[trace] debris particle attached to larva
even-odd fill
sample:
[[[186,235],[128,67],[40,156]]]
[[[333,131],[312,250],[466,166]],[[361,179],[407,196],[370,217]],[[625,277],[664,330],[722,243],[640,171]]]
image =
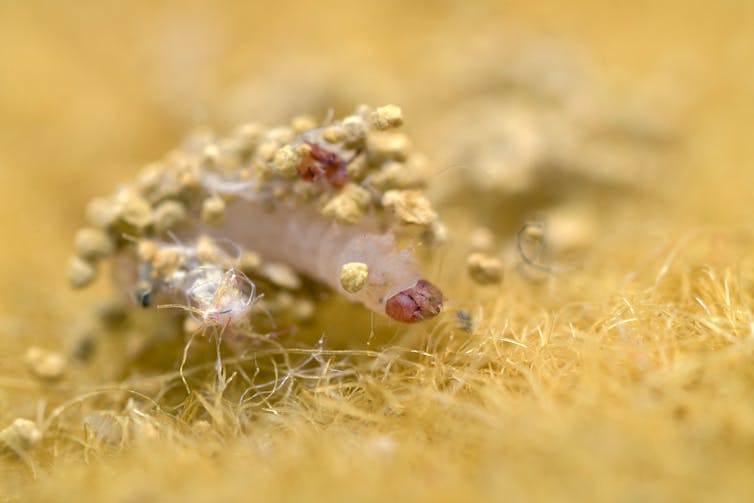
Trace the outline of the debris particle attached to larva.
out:
[[[75,288],[82,288],[90,284],[96,278],[96,266],[92,263],[77,256],[73,256],[69,261],[68,266],[68,279],[71,286]]]
[[[226,203],[221,197],[213,196],[204,200],[202,204],[201,217],[204,222],[211,224],[218,224],[224,219]]]
[[[115,199],[116,206],[116,214],[121,226],[122,231],[126,232],[139,233],[143,232],[153,223],[153,218],[152,207],[146,199],[134,191],[130,190],[122,190],[117,195]]]
[[[76,233],[74,241],[77,255],[86,260],[94,260],[108,256],[113,250],[113,244],[109,236],[101,229],[89,227],[83,227]]]
[[[366,282],[368,277],[368,265],[360,262],[351,262],[343,265],[340,272],[340,283],[344,290],[349,293],[355,293],[362,289]]]
[[[372,124],[377,130],[382,131],[392,128],[398,127],[403,124],[403,118],[401,109],[397,106],[393,105],[386,105],[375,110],[370,117]]]
[[[176,227],[184,221],[187,216],[187,212],[184,206],[180,202],[170,200],[159,204],[155,209],[154,214],[154,222],[156,232],[161,233],[165,232]]]
[[[300,159],[295,149],[289,145],[286,145],[278,150],[275,154],[273,161],[273,165],[276,171],[284,177],[289,178],[295,178],[298,172],[297,169]]]
[[[366,190],[359,186],[354,184],[347,184],[339,194],[331,198],[324,207],[322,211],[324,215],[335,219],[337,222],[347,224],[356,224],[361,220],[368,208],[370,200],[370,194]]]

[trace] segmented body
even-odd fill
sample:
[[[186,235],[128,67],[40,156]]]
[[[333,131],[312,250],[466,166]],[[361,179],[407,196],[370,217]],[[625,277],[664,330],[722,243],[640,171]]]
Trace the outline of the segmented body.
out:
[[[271,256],[290,265],[299,271],[337,290],[351,300],[360,302],[371,309],[403,322],[413,322],[432,317],[439,312],[443,299],[438,289],[422,279],[415,259],[409,250],[398,248],[392,233],[380,233],[374,223],[366,219],[359,225],[341,225],[323,216],[309,205],[280,204],[273,208],[265,208],[260,205],[237,200],[226,209],[226,222],[218,226],[208,226],[202,230],[214,236],[224,238],[255,250],[264,256]],[[338,279],[341,265],[349,262],[363,262],[369,267],[369,276],[363,288],[356,293],[348,293],[341,287]],[[400,293],[402,299],[414,291],[413,298],[421,300],[419,307],[406,302],[388,301]],[[430,286],[434,295],[429,295]]]

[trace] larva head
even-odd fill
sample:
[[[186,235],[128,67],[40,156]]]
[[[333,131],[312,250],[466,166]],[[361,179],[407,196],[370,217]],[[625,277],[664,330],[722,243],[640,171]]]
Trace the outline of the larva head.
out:
[[[425,320],[436,316],[440,311],[444,300],[442,292],[435,286],[425,280],[420,280],[412,287],[404,290],[394,295],[387,300],[385,307],[385,313],[391,318],[406,323],[412,323]]]

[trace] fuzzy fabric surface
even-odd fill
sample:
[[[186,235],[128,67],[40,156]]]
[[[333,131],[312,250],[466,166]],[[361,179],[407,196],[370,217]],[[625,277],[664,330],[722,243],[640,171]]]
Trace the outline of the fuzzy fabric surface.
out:
[[[750,118],[754,117],[754,3],[662,0],[657,2],[327,2],[48,2],[34,1],[0,3],[0,437],[0,501],[220,501],[277,500],[430,501],[743,501],[754,492],[754,228],[751,223],[754,176]],[[401,105],[405,129],[429,165],[427,195],[447,226],[448,240],[433,255],[418,253],[425,271],[447,296],[444,311],[433,320],[409,326],[381,318],[334,295],[317,303],[314,321],[278,338],[242,347],[223,347],[219,366],[213,341],[197,337],[179,373],[187,342],[178,313],[165,310],[141,311],[121,302],[106,278],[86,291],[73,291],[66,280],[66,262],[87,201],[112,189],[173,148],[189,131],[205,124],[226,131],[249,119],[279,125],[304,112],[320,119],[363,103]],[[532,219],[548,224],[523,235]]]

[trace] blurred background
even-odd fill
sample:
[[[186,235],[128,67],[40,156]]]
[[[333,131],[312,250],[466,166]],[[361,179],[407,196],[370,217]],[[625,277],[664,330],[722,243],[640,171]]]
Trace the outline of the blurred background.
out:
[[[84,1],[0,0],[0,371],[7,376],[23,370],[18,358],[30,341],[60,348],[68,330],[66,324],[110,288],[104,280],[87,292],[71,292],[64,274],[74,231],[83,224],[85,204],[94,196],[110,193],[120,181],[131,179],[141,166],[166,154],[193,128],[207,124],[225,133],[244,120],[279,125],[304,112],[323,119],[329,112],[348,113],[359,103],[401,105],[415,149],[426,154],[431,197],[456,236],[482,224],[501,236],[512,234],[530,214],[561,207],[578,212],[586,206],[595,227],[629,235],[652,220],[680,232],[699,225],[750,225],[754,148],[750,137],[754,107],[754,2],[683,0],[608,2],[596,0],[558,1],[289,1]],[[449,281],[459,266],[451,257],[444,278]]]

